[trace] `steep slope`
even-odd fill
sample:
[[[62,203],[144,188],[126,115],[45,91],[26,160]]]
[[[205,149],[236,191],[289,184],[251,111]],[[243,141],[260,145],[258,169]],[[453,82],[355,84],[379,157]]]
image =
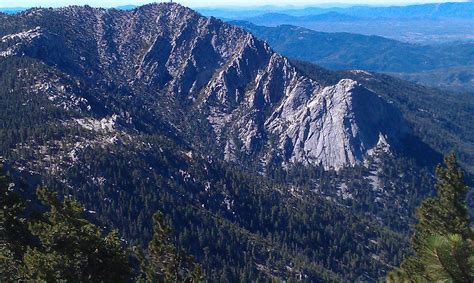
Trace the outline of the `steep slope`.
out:
[[[181,139],[158,129],[162,134],[142,133],[117,117],[103,118],[79,111],[68,99],[56,104],[64,93],[79,95],[81,90],[68,88],[73,84],[65,74],[40,62],[24,57],[6,59],[0,62],[0,82],[10,88],[0,88],[1,120],[4,126],[0,130],[2,154],[16,175],[22,176],[30,183],[32,191],[40,181],[66,195],[73,196],[85,204],[91,218],[98,214],[102,225],[119,229],[126,239],[135,244],[146,242],[150,237],[151,216],[156,209],[163,211],[173,223],[176,241],[203,264],[207,276],[213,282],[278,278],[295,279],[305,276],[309,280],[317,282],[349,280],[358,277],[373,281],[387,271],[386,264],[396,264],[407,243],[403,236],[389,231],[371,216],[360,215],[309,190],[272,181],[228,165],[216,158],[204,155],[188,145],[179,144]],[[36,88],[37,80],[47,78],[54,83],[44,85],[39,93]],[[337,192],[332,185],[323,186],[329,192]]]
[[[361,69],[374,71],[413,72],[445,67],[465,65],[472,64],[471,52],[473,47],[468,43],[463,44],[457,43],[442,45],[422,45],[407,43],[381,37],[347,33],[329,33],[319,32],[294,25],[283,25],[275,27],[258,26],[244,21],[230,22],[242,27],[256,36],[266,41],[279,52],[291,58],[316,63],[324,67],[334,69]],[[460,46],[464,48],[455,48]]]
[[[352,80],[340,80],[337,85],[325,88],[320,95],[309,99],[304,105],[297,105],[294,99],[286,101],[281,105],[267,122],[268,128],[280,138],[279,145],[284,147],[283,149],[285,156],[295,163],[302,163],[308,165],[321,163],[325,168],[333,167],[340,168],[346,165],[354,166],[357,162],[364,159],[365,154],[380,150],[390,152],[392,146],[399,146],[393,142],[400,142],[399,137],[404,137],[404,125],[400,113],[377,96]]]
[[[384,124],[384,128],[367,127],[360,125],[350,125],[359,129],[348,132],[344,129],[346,117],[363,124],[370,120],[362,115],[370,109],[362,109],[371,103],[367,101],[354,106],[352,96],[364,96],[364,100],[377,100],[376,94],[371,94],[356,84],[346,83],[346,87],[336,87],[347,107],[337,107],[336,111],[342,111],[339,121],[333,124],[323,116],[314,122],[322,124],[320,128],[298,123],[299,132],[313,138],[310,142],[298,141],[293,132],[290,143],[299,143],[296,150],[289,149],[287,133],[276,129],[276,121],[272,122],[280,111],[301,112],[301,106],[317,96],[319,101],[332,99],[334,91],[322,89],[318,82],[304,77],[286,59],[272,51],[267,44],[257,40],[252,35],[213,18],[205,18],[192,11],[176,4],[146,5],[132,11],[107,10],[75,7],[52,10],[36,9],[10,16],[7,25],[0,29],[2,40],[1,57],[27,56],[57,67],[69,75],[79,78],[105,96],[94,98],[100,101],[112,100],[115,107],[109,115],[125,121],[137,119],[119,104],[126,100],[136,105],[140,99],[149,115],[157,118],[154,123],[164,120],[174,125],[185,135],[189,130],[185,120],[193,118],[189,112],[203,114],[212,128],[217,141],[211,146],[219,148],[222,155],[228,160],[240,162],[236,156],[243,155],[252,158],[258,157],[263,160],[271,155],[283,155],[284,161],[299,162],[337,168],[363,161],[367,153],[373,151],[378,143],[379,135],[389,145],[397,145],[404,134],[398,128],[402,121]],[[372,126],[381,126],[379,121],[392,116],[393,109],[378,113]],[[319,128],[327,132],[348,133],[318,138]],[[279,140],[280,151],[270,150],[270,140]],[[391,108],[383,101],[378,99],[377,104],[383,109]],[[160,118],[160,112],[175,113]],[[89,101],[83,97],[85,105]],[[335,147],[326,147],[329,143]]]
[[[282,25],[274,27],[259,26],[243,21],[232,21],[231,23],[242,27],[259,38],[265,40],[278,52],[290,58],[314,63],[326,68],[338,70],[343,69],[359,69],[389,73],[402,78],[409,78],[430,86],[447,88],[455,91],[474,90],[474,84],[468,72],[474,64],[474,44],[467,42],[453,42],[442,44],[425,45],[408,43],[377,36],[371,36],[349,33],[324,33],[296,26],[298,22],[294,22],[290,25]]]
[[[320,32],[338,33],[343,32],[357,34],[362,34],[368,36],[380,36],[404,42],[423,44],[427,44],[446,43],[458,41],[463,41],[472,42],[474,21],[471,16],[464,17],[436,16],[429,15],[423,16],[404,16],[402,12],[397,16],[382,16],[383,11],[369,11],[374,14],[372,16],[354,13],[353,15],[346,14],[342,11],[332,11],[340,14],[335,17],[320,15],[321,11],[316,11],[312,13],[311,9],[306,10],[301,10],[289,11],[280,10],[278,16],[273,13],[265,14],[261,14],[252,18],[252,11],[243,14],[239,13],[234,17],[229,16],[236,13],[231,11],[224,15],[218,11],[206,13],[208,15],[219,16],[227,20],[238,20],[247,21],[257,25],[271,27],[276,27],[280,25],[290,25],[297,26]],[[292,13],[301,14],[300,16],[291,16]],[[327,13],[331,10],[327,10],[322,13]]]
[[[387,75],[358,70],[346,71],[329,71],[310,63],[298,61],[293,61],[295,66],[309,77],[318,78],[326,85],[331,85],[343,78],[350,78],[358,81],[369,89],[379,94],[392,103],[395,107],[400,110],[412,129],[410,136],[415,135],[419,139],[406,148],[411,156],[418,155],[423,161],[435,154],[428,148],[421,148],[420,140],[436,151],[444,153],[455,152],[462,162],[465,168],[472,173],[474,164],[474,132],[472,123],[467,123],[472,117],[474,106],[474,98],[471,93],[456,93],[443,91],[401,80]]]
[[[119,229],[131,243],[144,243],[150,236],[150,217],[157,208],[164,211],[176,229],[175,240],[203,264],[208,277],[214,282],[279,278],[290,279],[306,278],[310,281],[347,280],[375,281],[402,257],[406,243],[404,234],[409,228],[414,206],[430,192],[431,172],[412,163],[415,155],[404,155],[412,143],[406,142],[411,133],[404,118],[385,94],[363,85],[364,78],[347,75],[312,76],[245,31],[212,18],[206,18],[178,4],[153,4],[127,11],[74,7],[55,9],[33,9],[14,15],[0,15],[0,122],[0,154],[18,175],[27,177],[32,187],[42,182],[65,194],[81,200],[93,214],[103,215],[99,222]]]

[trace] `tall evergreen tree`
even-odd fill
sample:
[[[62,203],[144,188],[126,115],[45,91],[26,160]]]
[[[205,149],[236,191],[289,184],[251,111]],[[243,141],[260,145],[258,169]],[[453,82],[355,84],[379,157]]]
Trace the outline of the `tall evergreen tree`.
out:
[[[25,206],[17,194],[10,185],[10,181],[8,177],[0,174],[0,282],[10,282],[22,279],[19,269],[22,267],[21,260],[26,249],[27,244],[31,241],[31,235],[27,227],[25,218],[23,218]],[[3,171],[0,164],[0,173]]]
[[[131,280],[131,270],[129,266],[127,253],[123,251],[117,232],[112,232],[104,238],[100,229],[83,218],[84,208],[76,202],[69,199],[59,201],[56,194],[44,188],[39,188],[38,197],[50,210],[43,215],[43,219],[33,222],[30,226],[32,233],[39,238],[41,245],[37,247],[29,247],[24,257],[25,273],[27,277],[33,280],[44,280],[48,282],[64,281],[71,282],[125,282]]]
[[[146,256],[142,258],[142,271],[145,275],[148,282],[198,282],[202,280],[201,270],[199,265],[195,263],[191,257],[187,255],[182,251],[175,248],[170,238],[170,228],[164,223],[162,214],[160,212],[156,212],[153,216],[153,239],[149,242]]]
[[[430,275],[430,279],[436,282],[474,282],[474,247],[472,241],[463,239],[461,235],[453,235],[445,236],[437,235],[431,237],[426,243],[423,250],[420,255],[423,261],[426,273]]]
[[[465,277],[455,277],[460,282],[471,282],[474,278],[469,276],[469,256],[464,256],[463,251],[468,251],[473,239],[473,234],[470,224],[470,219],[466,205],[466,199],[468,188],[464,181],[464,173],[458,164],[454,155],[450,155],[445,158],[445,166],[439,165],[436,170],[437,180],[436,188],[437,196],[424,201],[417,210],[417,217],[419,222],[416,226],[411,245],[416,254],[407,258],[402,262],[400,269],[393,272],[388,276],[388,281],[399,282],[415,282],[423,280],[435,281],[447,274],[453,280],[457,282],[453,276],[459,272]],[[446,252],[450,250],[452,254]]]

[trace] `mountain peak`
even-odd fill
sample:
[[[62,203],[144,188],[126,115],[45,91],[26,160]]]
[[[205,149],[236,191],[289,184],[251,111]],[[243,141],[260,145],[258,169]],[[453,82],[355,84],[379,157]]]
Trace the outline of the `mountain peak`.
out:
[[[175,3],[154,3],[128,11],[74,6],[37,13],[30,17],[31,27],[22,26],[18,32],[3,36],[5,41],[0,50],[3,57],[20,56],[32,57],[96,89],[106,97],[114,97],[114,105],[101,105],[102,110],[116,108],[127,97],[136,97],[148,103],[146,111],[150,117],[163,117],[157,123],[170,123],[184,132],[191,131],[186,121],[192,120],[196,115],[202,117],[200,128],[211,130],[205,133],[197,133],[197,140],[211,136],[215,138],[214,142],[202,146],[218,150],[226,160],[241,163],[240,155],[255,160],[267,160],[271,156],[281,156],[284,162],[312,164],[322,164],[327,168],[339,168],[360,162],[378,145],[380,135],[388,143],[397,143],[400,120],[383,99],[348,78],[326,88],[315,78],[310,78],[296,69],[286,58],[274,52],[266,43],[255,38],[252,34],[213,18],[206,18],[190,9]],[[124,105],[107,115],[131,112]],[[87,101],[104,101],[104,97],[83,97]],[[161,113],[174,113],[164,117]],[[118,117],[125,121],[131,117]],[[82,105],[82,109],[94,109]],[[113,92],[123,95],[115,97]],[[65,98],[56,101],[69,101]]]
[[[156,3],[152,3],[136,7],[134,10],[139,12],[142,11],[171,11],[169,12],[176,11],[185,12],[189,13],[198,14],[197,12],[187,7],[175,2],[162,2],[158,3],[154,2]]]
[[[399,140],[406,130],[402,116],[396,109],[374,93],[366,89],[354,80],[348,79],[342,79],[335,85],[324,88],[306,102],[296,107],[283,104],[273,117],[267,121],[270,131],[280,137],[279,148],[288,162],[310,165],[320,164],[327,169],[331,168],[339,169],[345,166],[352,166],[364,160],[365,157],[379,151],[390,151],[391,147],[396,148],[399,144]]]

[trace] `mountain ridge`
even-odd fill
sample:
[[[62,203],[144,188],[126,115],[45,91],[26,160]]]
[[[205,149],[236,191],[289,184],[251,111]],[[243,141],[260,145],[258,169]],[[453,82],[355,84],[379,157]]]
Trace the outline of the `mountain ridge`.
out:
[[[295,108],[301,106],[299,100],[325,94],[317,82],[306,78],[295,69],[287,59],[273,52],[267,44],[256,39],[252,35],[213,18],[203,18],[191,10],[176,4],[156,4],[143,6],[131,11],[108,10],[85,7],[73,7],[54,10],[31,10],[21,13],[18,17],[48,13],[58,13],[67,18],[82,17],[90,20],[73,27],[68,27],[70,34],[77,34],[74,39],[53,31],[49,32],[47,27],[23,31],[17,34],[3,35],[2,42],[7,45],[2,54],[24,54],[58,66],[72,75],[79,75],[85,80],[105,88],[107,84],[117,84],[115,77],[124,78],[114,88],[133,92],[136,88],[173,94],[163,98],[173,104],[179,99],[187,105],[198,103],[194,109],[207,112],[209,122],[218,141],[226,139],[225,143],[218,142],[218,146],[228,153],[226,159],[232,159],[233,152],[261,156],[276,155],[285,156],[285,161],[300,162],[304,160],[314,165],[323,163],[326,168],[350,165],[363,161],[363,156],[377,144],[355,146],[348,141],[357,136],[359,132],[353,132],[340,141],[325,141],[333,144],[344,143],[347,152],[342,155],[352,158],[333,159],[325,156],[339,156],[324,146],[321,153],[311,154],[315,149],[313,143],[306,143],[300,152],[301,157],[287,156],[289,151],[280,143],[280,151],[269,152],[263,149],[269,146],[267,137],[275,134],[288,146],[283,137],[287,133],[271,131],[264,126],[269,123],[265,112],[272,111],[279,105],[289,102]],[[85,29],[94,31],[94,38],[83,37]],[[244,146],[241,151],[233,141],[236,137]],[[226,32],[227,42],[222,41],[216,36]],[[82,44],[86,49],[73,49],[72,44]],[[158,26],[150,27],[150,21],[144,19],[154,19]],[[142,25],[148,29],[133,30],[135,26]],[[23,38],[22,42],[12,43],[13,38]],[[249,110],[252,115],[240,115]],[[173,23],[171,28],[162,23]],[[243,132],[241,125],[249,126]],[[37,25],[42,26],[40,15]],[[399,137],[391,136],[395,143]],[[231,130],[227,133],[223,132],[223,128]],[[351,151],[361,151],[357,155]],[[352,103],[349,98],[345,103]],[[309,160],[307,154],[313,155]],[[52,57],[48,54],[59,54]]]
[[[151,217],[156,210],[162,211],[173,227],[173,240],[201,263],[209,281],[216,282],[306,278],[310,281],[377,281],[405,254],[415,205],[432,192],[432,168],[438,157],[436,139],[426,135],[442,135],[446,143],[459,136],[447,130],[465,116],[462,108],[450,124],[450,116],[423,102],[431,98],[448,100],[453,97],[364,71],[336,73],[292,61],[274,52],[269,45],[243,30],[213,18],[206,18],[177,4],[153,4],[128,11],[75,7],[59,9],[34,9],[10,16],[0,15],[0,103],[1,109],[0,154],[16,174],[25,177],[32,191],[37,185],[47,185],[61,194],[81,201],[102,226],[119,229],[127,244],[139,246],[150,239]],[[433,126],[428,134],[423,131],[420,115]],[[450,108],[463,107],[450,101]],[[467,125],[460,132],[470,132]],[[436,107],[447,108],[445,102]]]
[[[334,12],[351,16],[370,18],[385,17],[407,17],[405,18],[416,17],[471,17],[474,6],[469,0],[464,2],[453,2],[437,3],[415,4],[402,6],[402,5],[379,6],[375,5],[355,5],[347,7],[303,7],[299,8],[275,7],[263,7],[235,9],[229,8],[230,9],[223,8],[209,9],[203,8],[197,10],[208,16],[214,15],[220,17],[225,17],[226,13],[228,18],[241,18],[247,15],[256,16],[260,16],[266,13],[277,13],[286,14],[292,16],[303,16],[324,14]]]
[[[420,81],[427,85],[437,86],[441,85],[452,91],[468,91],[473,89],[472,76],[468,69],[473,65],[472,56],[473,44],[466,42],[427,45],[407,43],[377,36],[370,36],[347,33],[329,33],[319,32],[292,25],[282,25],[275,27],[258,26],[248,22],[236,21],[230,23],[240,26],[262,39],[267,41],[274,49],[292,59],[307,61],[335,70],[342,69],[360,69],[378,72],[384,72],[404,78],[414,78],[421,77]],[[428,71],[445,77],[440,81],[434,80],[430,82]]]

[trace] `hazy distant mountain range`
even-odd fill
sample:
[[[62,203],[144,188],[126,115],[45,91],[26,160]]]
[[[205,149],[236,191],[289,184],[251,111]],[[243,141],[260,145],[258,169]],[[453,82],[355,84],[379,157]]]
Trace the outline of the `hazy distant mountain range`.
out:
[[[474,40],[474,2],[458,2],[454,3],[444,3],[402,6],[377,7],[371,6],[331,7],[324,8],[320,7],[290,8],[269,6],[249,8],[201,8],[196,10],[206,16],[212,16],[227,20],[245,20],[258,25],[273,26],[284,24],[290,24],[325,32],[346,32],[370,35],[378,35],[404,41],[427,43],[434,42],[441,42],[461,40]],[[0,12],[13,13],[25,10],[25,8],[0,8]],[[123,5],[115,8],[125,10],[135,9],[136,5]]]
[[[15,7],[17,8],[14,7],[10,8],[0,8],[0,12],[8,14],[12,14],[20,12],[25,10],[28,8]]]
[[[296,25],[317,31],[328,32],[345,32],[369,35],[376,35],[407,42],[427,44],[456,41],[472,41],[474,38],[474,20],[467,18],[439,18],[435,17],[417,18],[359,18],[335,13],[318,15],[297,17],[269,14],[249,18],[247,17],[240,19],[251,22],[258,25],[268,26],[289,25]]]
[[[423,45],[402,42],[377,36],[370,36],[347,33],[331,33],[317,32],[309,29],[288,25],[273,27],[258,26],[247,22],[235,21],[231,23],[241,26],[258,37],[266,41],[276,50],[291,58],[312,62],[330,69],[360,69],[390,73],[411,80],[432,86],[446,88],[457,91],[474,91],[474,42],[457,42],[441,44]]]
[[[474,2],[468,2],[464,3],[450,3],[384,7],[362,6],[326,8],[287,8],[267,7],[243,9],[200,9],[199,11],[205,15],[218,17],[227,20],[245,20],[258,25],[275,26],[286,24],[299,26],[323,32],[346,32],[370,35],[378,35],[404,41],[425,43],[461,40],[474,40]]]
[[[22,7],[15,7],[1,8],[0,6],[0,13],[13,14],[21,12],[26,10],[30,8]],[[136,5],[125,5],[121,6],[117,6],[116,9],[123,10],[129,10],[133,9],[137,7]]]
[[[319,7],[293,8],[277,7],[268,6],[264,7],[246,8],[205,8],[197,9],[199,12],[205,15],[226,18],[235,18],[253,17],[271,13],[278,13],[293,16],[302,16],[317,15],[335,12],[342,14],[358,17],[371,18],[378,18],[382,17],[389,18],[398,18],[402,17],[406,18],[423,17],[445,17],[472,18],[474,13],[474,2],[450,2],[442,3],[426,4],[402,6],[384,6],[380,7],[372,6],[326,7],[323,8]]]
[[[402,6],[384,6],[380,7],[374,6],[363,6],[335,5],[337,7],[313,7],[293,8],[273,6],[260,6],[246,8],[242,7],[226,8],[198,8],[195,10],[206,16],[211,16],[229,19],[239,19],[260,16],[267,14],[277,13],[295,17],[306,16],[311,16],[325,14],[333,15],[340,14],[353,16],[359,18],[402,18],[449,17],[472,19],[474,14],[474,2],[471,1],[467,2],[438,3]],[[11,7],[7,8],[0,8],[1,12],[18,12],[26,9],[29,7]],[[138,7],[131,4],[115,7],[118,9],[128,10]]]
[[[384,75],[361,70],[330,71],[310,63],[293,60],[275,51],[270,44],[244,29],[212,17],[208,18],[176,3],[148,4],[134,9],[105,9],[75,6],[55,9],[34,8],[14,15],[0,13],[0,157],[15,177],[23,176],[33,191],[40,182],[64,195],[80,200],[101,226],[118,229],[125,242],[131,245],[144,245],[151,237],[151,216],[157,210],[161,210],[173,229],[172,240],[201,263],[208,282],[304,281],[313,282],[377,282],[405,255],[415,207],[433,191],[433,169],[443,153],[455,151],[468,173],[474,172],[474,125],[472,119],[474,100],[472,95],[437,90]],[[416,70],[418,64],[434,59],[414,46],[385,39],[351,35],[312,34],[291,26],[273,30],[262,29],[262,34],[288,37],[288,47],[303,34],[308,34],[308,45],[344,54],[344,59],[334,58],[335,65],[349,58],[367,66],[385,67],[369,57]],[[400,50],[419,61],[411,66],[395,55]],[[337,44],[354,51],[337,50]],[[363,43],[373,46],[364,52]],[[329,63],[328,54],[319,57]],[[359,59],[363,52],[373,53]]]

